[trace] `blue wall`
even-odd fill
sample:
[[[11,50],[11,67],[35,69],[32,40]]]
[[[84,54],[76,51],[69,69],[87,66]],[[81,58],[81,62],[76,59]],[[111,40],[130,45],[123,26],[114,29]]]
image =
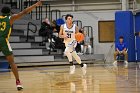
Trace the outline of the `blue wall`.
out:
[[[135,59],[135,40],[133,28],[134,28],[133,23],[133,15],[131,11],[119,11],[115,13],[115,43],[119,42],[119,37],[122,36],[124,37],[124,41],[126,42],[128,49],[128,60],[129,62],[133,61],[134,63]]]
[[[140,32],[140,13],[138,13],[135,17],[135,30],[136,32]],[[140,61],[140,37],[138,36],[136,36],[136,40],[137,52],[137,58],[138,60],[136,61]]]

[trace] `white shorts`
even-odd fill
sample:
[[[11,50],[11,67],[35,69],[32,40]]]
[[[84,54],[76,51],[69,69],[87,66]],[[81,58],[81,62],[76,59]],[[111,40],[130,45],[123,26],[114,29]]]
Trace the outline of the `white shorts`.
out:
[[[65,42],[65,47],[75,48],[77,45],[77,41],[75,40],[70,41],[72,42]]]
[[[75,40],[73,40],[69,42],[65,42],[65,48],[66,46],[65,51],[69,50],[70,52],[75,51],[75,47],[77,46],[77,41]]]

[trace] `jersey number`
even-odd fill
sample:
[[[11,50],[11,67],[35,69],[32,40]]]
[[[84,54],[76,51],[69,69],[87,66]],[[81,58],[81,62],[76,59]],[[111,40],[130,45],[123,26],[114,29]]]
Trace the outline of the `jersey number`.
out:
[[[71,33],[67,33],[67,38],[71,38]]]
[[[0,30],[3,31],[6,29],[6,22],[1,22],[0,25]]]

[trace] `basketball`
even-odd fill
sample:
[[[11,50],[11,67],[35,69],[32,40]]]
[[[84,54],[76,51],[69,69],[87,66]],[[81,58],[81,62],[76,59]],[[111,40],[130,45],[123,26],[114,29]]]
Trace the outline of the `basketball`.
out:
[[[77,33],[75,36],[76,40],[79,42],[80,42],[84,40],[84,35],[81,33]]]

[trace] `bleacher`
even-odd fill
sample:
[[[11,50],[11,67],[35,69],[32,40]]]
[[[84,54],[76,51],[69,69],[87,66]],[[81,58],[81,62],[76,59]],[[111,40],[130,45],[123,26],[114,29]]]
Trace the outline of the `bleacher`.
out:
[[[12,47],[15,58],[15,62],[20,66],[25,66],[44,65],[49,65],[64,64],[68,64],[67,59],[64,58],[62,54],[61,49],[56,49],[56,51],[51,51],[51,54],[49,53],[50,51],[46,48],[50,46],[49,42],[46,42],[45,46],[41,46],[39,45],[42,41],[43,39],[44,38],[38,35],[38,31],[41,25],[41,22],[45,15],[52,19],[63,18],[61,17],[65,15],[61,15],[61,11],[58,11],[58,9],[54,10],[49,10],[48,9],[46,14],[43,14],[43,9],[41,6],[41,11],[38,11],[37,9],[33,12],[27,15],[21,19],[14,22],[12,32],[10,39],[10,43]],[[91,55],[81,55],[82,60],[87,61],[92,61],[98,59],[102,60],[104,59],[104,55],[102,54],[94,54],[94,53]],[[88,30],[88,34],[91,38],[91,39],[93,43],[93,31],[91,26],[83,26],[81,20],[79,25],[79,21],[75,20],[74,22],[80,27],[78,28],[83,28]],[[15,13],[16,13],[22,10],[21,9],[14,6],[14,7],[9,4],[6,4],[6,5],[11,6],[12,8],[12,12]],[[5,60],[2,53],[0,55],[1,56],[1,60]],[[51,8],[50,7],[50,6],[44,4],[43,6]],[[0,9],[4,6],[5,6],[5,4],[2,4],[0,6],[1,6]],[[94,51],[94,49],[93,44],[92,42],[92,47]],[[24,7],[28,7],[26,6],[21,6]],[[38,17],[36,16],[41,15]],[[45,9],[44,11],[46,11]],[[27,1],[26,2],[27,4]]]
[[[27,15],[20,20],[15,21],[15,24],[14,22],[12,32],[9,42],[10,40],[11,47],[12,47],[15,58],[15,62],[18,63],[24,62],[22,63],[31,62],[39,62],[54,61],[54,56],[52,55],[48,55],[48,51],[44,51],[47,49],[45,48],[49,46],[49,43],[46,43],[46,46],[39,46],[40,42],[42,42],[42,37],[38,36],[38,33],[32,34],[34,33],[29,33],[30,36],[28,38],[28,43],[27,40],[27,26],[29,22],[31,22],[37,26],[37,32],[39,29],[41,24],[41,20],[32,20],[30,15],[29,14]],[[12,9],[12,12],[16,13],[20,11],[19,9]],[[1,8],[4,6],[9,6],[9,7],[11,6],[7,4],[5,5],[6,4],[1,4],[0,7],[1,5],[0,9]],[[30,29],[34,29],[34,27],[30,27]],[[0,55],[3,56],[2,52]]]

